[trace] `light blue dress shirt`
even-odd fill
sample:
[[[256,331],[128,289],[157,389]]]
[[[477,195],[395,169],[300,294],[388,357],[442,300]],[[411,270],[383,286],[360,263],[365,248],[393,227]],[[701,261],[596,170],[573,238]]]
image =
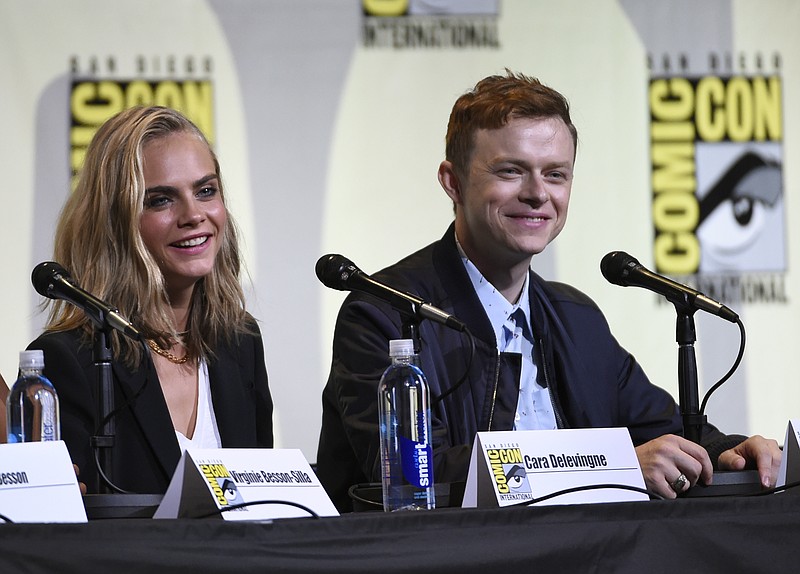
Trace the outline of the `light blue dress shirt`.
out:
[[[548,389],[540,386],[537,381],[537,366],[534,360],[534,339],[531,326],[529,296],[529,275],[526,275],[525,281],[520,297],[516,303],[510,303],[481,273],[469,259],[457,242],[461,257],[474,288],[495,332],[498,352],[517,353],[522,354],[522,363],[520,389],[515,420],[515,430],[536,430],[557,428],[552,402]]]

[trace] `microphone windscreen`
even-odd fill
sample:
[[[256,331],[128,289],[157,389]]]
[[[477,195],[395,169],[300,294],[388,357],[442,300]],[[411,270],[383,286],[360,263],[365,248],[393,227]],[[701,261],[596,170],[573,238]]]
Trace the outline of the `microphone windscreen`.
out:
[[[349,278],[357,269],[353,263],[342,255],[334,254],[329,254],[321,257],[317,262],[315,268],[316,274],[319,280],[327,287],[338,290],[348,290],[347,281]]]
[[[37,265],[32,271],[31,280],[36,291],[41,295],[46,297],[53,298],[50,292],[50,287],[57,276],[67,279],[71,276],[59,263],[52,262],[43,262]]]
[[[601,272],[606,279],[611,283],[623,286],[627,286],[626,279],[630,269],[639,265],[638,260],[625,252],[619,251],[613,251],[604,256],[600,265]]]

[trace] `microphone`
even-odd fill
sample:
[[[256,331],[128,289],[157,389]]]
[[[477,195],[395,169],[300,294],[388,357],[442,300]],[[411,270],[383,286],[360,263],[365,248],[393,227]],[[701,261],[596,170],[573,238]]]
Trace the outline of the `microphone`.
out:
[[[336,254],[329,254],[321,257],[316,264],[315,269],[318,279],[326,286],[333,289],[345,291],[352,290],[364,292],[392,305],[399,312],[409,314],[420,319],[428,319],[462,332],[467,329],[465,324],[453,316],[413,295],[396,289],[374,279],[360,270],[357,266],[344,256]]]
[[[632,286],[643,287],[663,296],[676,305],[705,311],[734,323],[738,322],[739,318],[736,313],[724,305],[687,286],[678,283],[656,273],[652,272],[643,266],[633,257],[625,252],[615,251],[609,253],[603,257],[600,266],[603,276],[611,283],[622,286]]]
[[[111,327],[136,340],[141,340],[141,333],[119,313],[118,309],[102,301],[75,285],[70,275],[62,266],[55,262],[44,262],[37,265],[33,270],[31,278],[35,290],[41,295],[53,299],[62,299],[82,309],[87,315],[100,328]]]

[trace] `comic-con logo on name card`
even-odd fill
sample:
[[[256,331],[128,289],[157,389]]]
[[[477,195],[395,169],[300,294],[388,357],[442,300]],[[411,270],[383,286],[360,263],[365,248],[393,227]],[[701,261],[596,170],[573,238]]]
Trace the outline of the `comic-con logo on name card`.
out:
[[[532,497],[530,484],[528,480],[524,461],[520,447],[505,447],[503,448],[487,448],[485,452],[488,460],[494,486],[500,500],[512,499],[516,500],[523,498],[528,499]]]
[[[208,464],[200,464],[198,467],[213,493],[217,503],[221,507],[236,504],[240,502],[240,496],[235,482],[230,472],[223,463],[210,463]]]
[[[498,49],[500,45],[498,29],[499,0],[362,0],[363,19],[362,24],[362,45],[367,48],[412,49]]]
[[[715,58],[712,67],[725,69],[705,74],[686,74],[666,69],[654,72],[649,83],[651,184],[655,266],[658,272],[684,280],[712,298],[729,303],[750,302],[786,302],[784,279],[788,261],[783,176],[783,112],[782,79],[777,70],[780,61],[775,57],[769,64],[756,56],[750,70],[736,70],[733,61],[722,67]]]

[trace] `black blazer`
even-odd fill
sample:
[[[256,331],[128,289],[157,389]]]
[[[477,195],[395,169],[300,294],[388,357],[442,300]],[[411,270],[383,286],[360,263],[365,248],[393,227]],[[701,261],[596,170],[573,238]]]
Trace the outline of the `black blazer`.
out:
[[[174,429],[155,369],[150,361],[146,361],[139,370],[131,371],[118,361],[112,364],[115,409],[119,409],[113,417],[116,431],[110,470],[104,470],[116,485],[129,492],[151,494],[165,493],[181,455]],[[252,322],[256,335],[240,335],[233,344],[220,346],[208,363],[212,402],[223,447],[234,448],[273,447],[272,404],[265,363],[263,343],[257,326]],[[98,475],[90,439],[96,432],[99,422],[96,390],[98,377],[91,346],[81,339],[81,331],[44,333],[29,345],[29,349],[44,350],[45,376],[51,380],[57,390],[60,406],[62,437],[89,493],[98,493]]]

